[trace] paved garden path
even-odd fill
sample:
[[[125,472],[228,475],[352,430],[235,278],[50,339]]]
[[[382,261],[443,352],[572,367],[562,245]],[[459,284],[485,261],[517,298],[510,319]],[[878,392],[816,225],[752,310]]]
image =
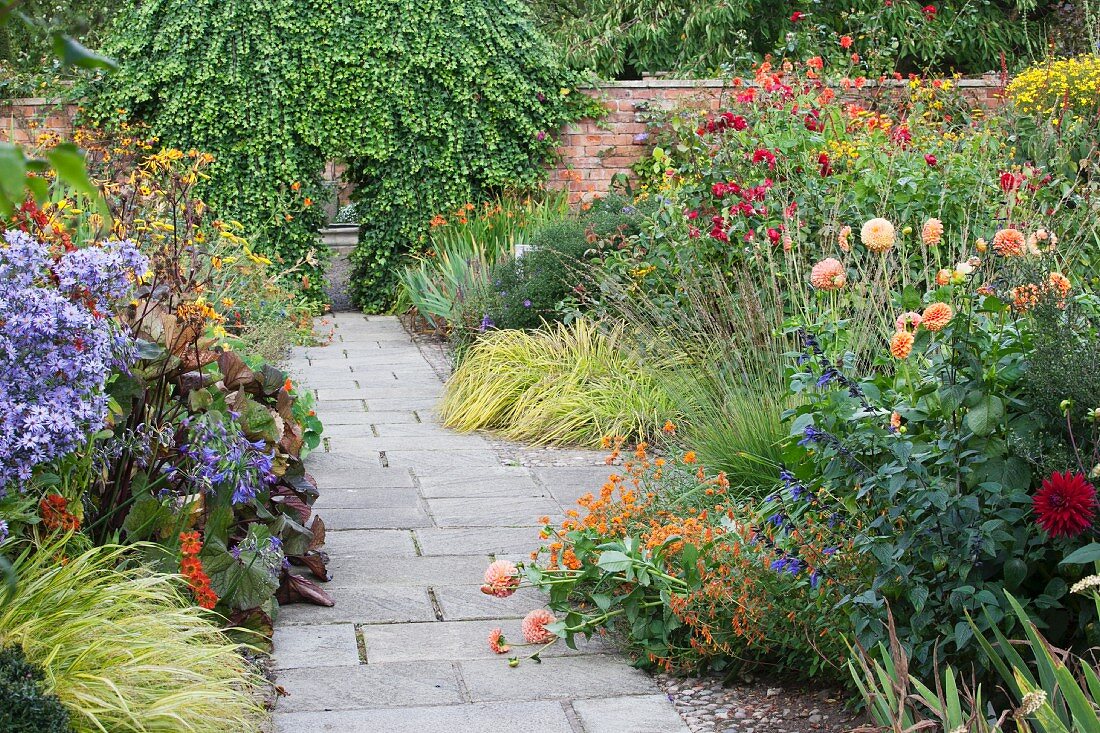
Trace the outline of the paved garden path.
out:
[[[289,367],[301,385],[316,391],[318,413],[325,424],[324,445],[306,461],[321,490],[314,511],[325,520],[333,580],[325,586],[337,602],[333,609],[296,604],[282,608],[275,633],[276,682],[288,693],[275,707],[277,733],[349,732],[408,733],[681,733],[687,731],[672,705],[648,677],[606,646],[594,642],[577,653],[556,644],[541,663],[525,662],[515,669],[487,649],[488,630],[500,625],[511,640],[520,640],[520,618],[543,603],[539,595],[526,588],[505,600],[480,593],[483,571],[493,558],[523,559],[539,543],[537,521],[543,515],[558,516],[580,496],[606,480],[607,467],[525,468],[508,459],[483,436],[452,433],[438,425],[434,410],[443,386],[440,378],[395,318],[341,313],[330,319],[333,338],[329,346],[296,350]]]

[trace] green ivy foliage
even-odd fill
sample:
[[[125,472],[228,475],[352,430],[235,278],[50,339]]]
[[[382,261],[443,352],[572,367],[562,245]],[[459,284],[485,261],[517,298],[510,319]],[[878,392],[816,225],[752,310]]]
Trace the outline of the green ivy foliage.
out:
[[[334,21],[334,55],[330,58],[338,83],[349,84],[349,93],[341,96],[345,109],[333,118],[344,125],[332,133],[346,145],[362,228],[361,242],[353,257],[353,297],[368,311],[384,310],[392,303],[397,265],[404,255],[422,246],[431,216],[502,191],[533,188],[541,181],[554,154],[553,136],[563,123],[594,111],[592,99],[574,89],[577,79],[559,61],[557,52],[533,26],[529,11],[521,0],[351,0],[352,22]]]
[[[302,182],[302,195],[320,199],[320,173],[326,158],[346,158],[362,224],[361,244],[354,255],[353,296],[366,310],[381,311],[392,301],[394,273],[402,256],[420,245],[432,215],[501,190],[521,190],[537,185],[554,153],[553,135],[564,122],[593,112],[593,100],[573,89],[578,81],[535,27],[522,0],[238,0],[147,0],[122,9],[105,50],[123,66],[95,89],[93,108],[100,120],[113,120],[121,108],[128,117],[148,121],[166,143],[213,153],[219,161],[207,185],[209,202],[259,235],[258,248],[293,261],[317,248],[314,233],[322,223],[317,207],[295,213],[289,222],[283,215],[289,185]]]
[[[317,299],[321,294],[323,260],[327,251],[315,234],[325,221],[320,206],[304,207],[306,197],[316,202],[326,196],[320,181],[327,154],[316,132],[324,98],[314,90],[317,82],[319,32],[310,25],[318,4],[304,4],[295,0],[149,0],[120,7],[104,49],[120,66],[89,89],[88,117],[107,126],[126,120],[146,122],[163,143],[186,150],[193,148],[214,155],[216,160],[198,191],[222,219],[241,221],[256,250],[281,258],[289,266],[306,257],[315,259],[302,282],[304,293]]]

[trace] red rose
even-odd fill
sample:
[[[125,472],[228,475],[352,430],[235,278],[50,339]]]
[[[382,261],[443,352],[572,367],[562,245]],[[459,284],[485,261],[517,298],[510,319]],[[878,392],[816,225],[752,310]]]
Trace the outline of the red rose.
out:
[[[928,166],[933,167],[937,166],[937,159],[934,155],[930,154],[925,154],[924,159]]]
[[[937,10],[933,5],[928,5],[921,9],[926,19],[930,21],[935,19]]]
[[[796,23],[800,21],[805,17],[803,13],[798,11],[794,11],[790,17],[791,22]]]

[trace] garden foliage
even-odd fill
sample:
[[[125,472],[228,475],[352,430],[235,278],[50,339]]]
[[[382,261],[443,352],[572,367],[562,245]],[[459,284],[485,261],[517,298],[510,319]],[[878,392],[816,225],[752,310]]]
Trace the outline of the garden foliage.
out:
[[[13,733],[65,733],[71,730],[69,714],[56,696],[44,690],[43,671],[26,660],[21,646],[13,644],[0,648],[0,700],[4,700],[4,706],[0,713],[0,729]]]
[[[143,122],[162,143],[184,150],[197,149],[213,156],[198,191],[224,221],[240,221],[251,234],[255,250],[280,259],[289,267],[305,261],[309,266],[297,276],[303,291],[319,299],[324,251],[315,234],[324,221],[318,203],[324,195],[319,181],[328,151],[316,134],[324,85],[318,85],[316,36],[300,3],[200,2],[157,1],[126,4],[118,9],[103,49],[117,61],[118,69],[89,88],[88,116],[101,126],[117,130],[120,122]]]
[[[43,688],[61,701],[71,716],[71,730],[80,733],[108,730],[123,733],[165,733],[181,731],[236,733],[257,730],[257,704],[252,692],[259,681],[239,654],[239,642],[232,642],[200,608],[186,598],[174,576],[152,572],[138,563],[121,570],[119,564],[138,559],[133,549],[107,546],[69,554],[62,536],[45,543],[42,548],[27,548],[14,559],[20,581],[16,591],[0,604],[0,646],[21,645],[27,661],[43,670]],[[9,711],[6,699],[0,719]],[[57,562],[62,553],[67,562]]]
[[[769,54],[798,59],[808,58],[830,47],[837,37],[846,35],[858,39],[850,49],[871,59],[874,72],[925,70],[979,73],[1002,67],[1002,54],[1015,59],[1040,52],[1053,9],[1046,4],[1022,0],[974,3],[951,0],[935,3],[863,1],[857,2],[782,2],[704,3],[677,1],[634,0],[625,3],[608,0],[577,5],[556,0],[539,0],[533,5],[541,24],[563,50],[566,60],[576,68],[590,69],[607,78],[636,78],[645,73],[713,75]]]

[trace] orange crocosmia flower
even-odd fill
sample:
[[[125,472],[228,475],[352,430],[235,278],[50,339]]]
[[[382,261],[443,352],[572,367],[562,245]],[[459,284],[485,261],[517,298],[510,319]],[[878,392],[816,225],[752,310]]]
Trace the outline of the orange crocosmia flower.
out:
[[[288,377],[285,381],[283,387],[284,391],[288,392],[292,392],[293,386],[292,380]]]
[[[661,430],[667,434],[674,434],[677,428],[675,424],[670,420],[666,420]]]
[[[291,184],[291,190],[296,192],[300,190],[302,185],[300,182],[296,181]]]
[[[695,451],[689,451],[684,454],[683,459],[684,464],[691,464],[695,463],[697,459]]]

